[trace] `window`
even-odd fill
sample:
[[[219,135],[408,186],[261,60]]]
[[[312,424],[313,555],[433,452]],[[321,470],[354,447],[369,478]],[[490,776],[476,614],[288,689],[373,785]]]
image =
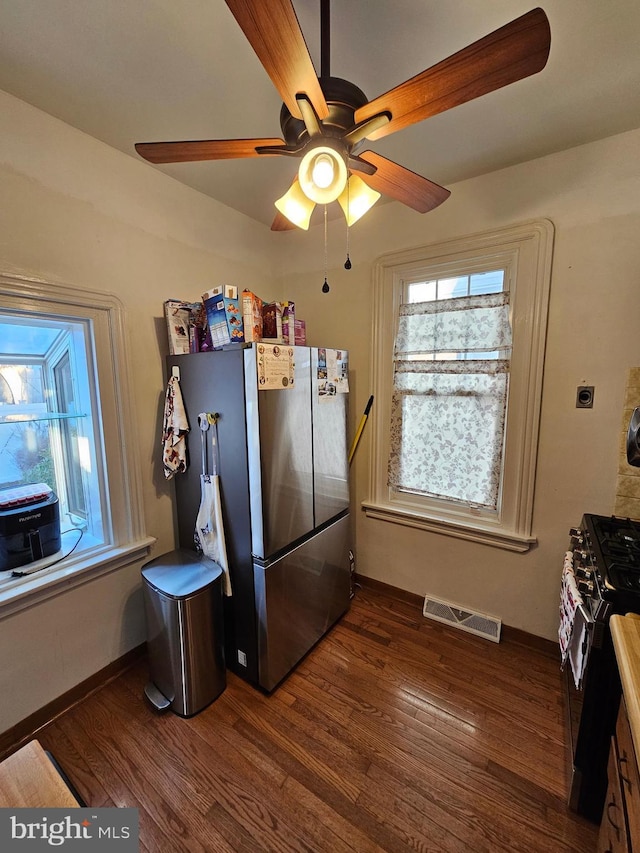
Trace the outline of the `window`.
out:
[[[42,483],[51,488],[58,499],[63,537],[63,552],[72,548],[78,553],[105,542],[101,494],[105,493],[105,475],[100,445],[100,423],[92,401],[92,386],[99,391],[90,357],[93,343],[90,322],[65,318],[53,319],[31,312],[0,310],[0,380],[3,391],[0,402],[0,494],[10,488]]]
[[[523,552],[534,542],[531,527],[553,231],[551,223],[545,220],[385,257],[376,265],[373,353],[375,407],[373,425],[372,496],[363,504],[367,515]]]
[[[504,269],[448,279],[406,284],[405,301],[400,306],[394,356],[394,374],[391,413],[391,449],[389,467],[389,484],[396,490],[495,510],[497,506],[502,457],[511,337],[508,295],[503,289]],[[481,290],[478,278],[489,284],[494,292],[477,295]]]
[[[19,607],[23,599],[51,594],[62,582],[68,587],[74,575],[80,580],[93,573],[110,570],[147,553],[151,540],[143,536],[139,488],[134,453],[129,436],[131,420],[122,329],[122,310],[117,300],[109,295],[34,282],[0,275],[0,491],[42,482],[57,495],[62,536],[60,550],[17,568],[30,573],[16,578],[11,569],[0,568],[0,604],[3,613]]]

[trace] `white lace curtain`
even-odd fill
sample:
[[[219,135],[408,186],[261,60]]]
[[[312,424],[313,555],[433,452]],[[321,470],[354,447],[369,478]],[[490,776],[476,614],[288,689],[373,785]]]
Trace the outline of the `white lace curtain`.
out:
[[[511,340],[507,292],[428,302],[401,305],[395,352],[394,385],[391,416],[391,445],[389,465],[389,485],[394,489],[493,509],[497,507],[500,481]]]

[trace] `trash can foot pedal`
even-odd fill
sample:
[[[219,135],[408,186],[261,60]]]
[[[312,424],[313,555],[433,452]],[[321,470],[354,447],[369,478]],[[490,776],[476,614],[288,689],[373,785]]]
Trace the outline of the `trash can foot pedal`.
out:
[[[164,711],[169,708],[171,703],[151,681],[145,685],[144,692],[147,699],[156,710],[160,711]]]

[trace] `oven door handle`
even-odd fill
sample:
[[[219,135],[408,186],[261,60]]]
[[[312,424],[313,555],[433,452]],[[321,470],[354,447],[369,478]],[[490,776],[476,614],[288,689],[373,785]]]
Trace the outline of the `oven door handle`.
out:
[[[580,611],[588,628],[591,628],[595,624],[595,620],[591,613],[582,601],[578,603],[578,608]]]

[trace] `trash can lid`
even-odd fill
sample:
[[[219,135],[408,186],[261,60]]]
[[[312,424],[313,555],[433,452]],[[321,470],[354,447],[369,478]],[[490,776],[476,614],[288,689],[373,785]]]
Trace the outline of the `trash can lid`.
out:
[[[160,556],[145,564],[141,570],[142,575],[146,582],[160,592],[172,598],[185,598],[203,590],[218,580],[223,574],[222,568],[214,561],[194,551],[189,551],[185,549],[179,549]]]

